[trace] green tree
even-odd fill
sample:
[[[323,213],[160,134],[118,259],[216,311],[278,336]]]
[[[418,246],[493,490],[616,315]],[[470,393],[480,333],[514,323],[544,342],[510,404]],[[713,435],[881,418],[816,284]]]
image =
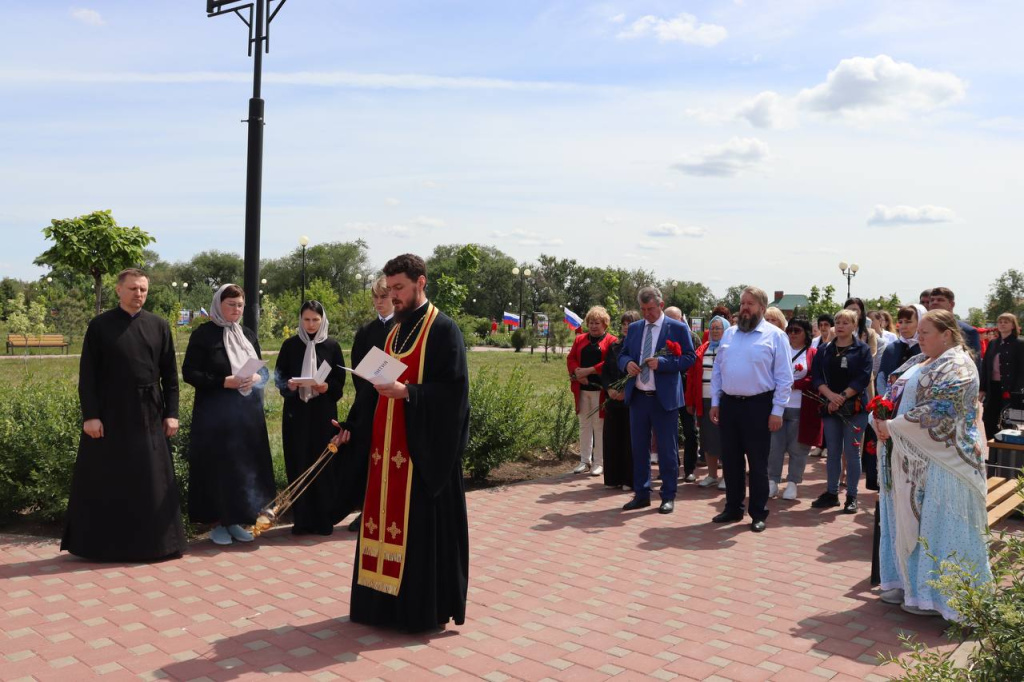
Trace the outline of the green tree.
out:
[[[513,259],[494,247],[477,244],[447,244],[437,246],[427,260],[428,277],[427,296],[436,303],[440,278],[446,275],[467,288],[467,294],[462,306],[467,315],[499,320],[509,301],[518,300],[518,283],[510,272],[517,265]],[[524,296],[524,302],[530,299]]]
[[[967,322],[975,327],[985,327],[987,323],[986,313],[983,309],[975,307],[968,308]]]
[[[10,312],[7,320],[10,333],[27,336],[32,335],[41,335],[46,331],[47,309],[41,302],[35,301],[27,304],[23,293],[17,293],[15,298],[7,302]]]
[[[344,308],[335,290],[327,280],[317,278],[307,283],[306,299],[319,301],[323,305],[329,324],[329,334],[337,338],[342,337],[345,333],[354,334],[354,327],[348,331],[351,321],[347,319]],[[300,318],[299,311],[303,301],[300,300],[300,291],[296,288],[273,298],[275,322],[269,329],[271,336],[278,335],[285,326],[294,331],[298,328]],[[265,333],[264,329],[261,322],[261,333]],[[265,295],[265,300],[270,300],[269,295]],[[269,316],[266,308],[263,314]]]
[[[667,306],[675,306],[688,316],[708,314],[716,304],[716,299],[712,291],[702,283],[689,281],[676,282],[671,281],[664,284],[661,288]]]
[[[985,311],[987,320],[996,320],[1000,314],[1007,312],[1013,313],[1020,317],[1024,311],[1024,271],[1011,268],[999,276],[991,286]]]
[[[373,274],[368,259],[368,246],[362,239],[351,242],[331,242],[309,246],[306,250],[306,282],[319,279],[327,282],[341,300],[365,287],[367,275]],[[268,281],[264,288],[266,293],[278,295],[286,291],[300,289],[302,278],[302,248],[297,246],[294,251],[280,258],[263,262],[260,275]]]
[[[468,287],[458,282],[454,277],[444,274],[435,280],[433,302],[440,310],[454,319],[461,315],[463,303],[468,295]]]
[[[810,288],[810,293],[808,297],[809,304],[804,310],[804,314],[808,320],[814,322],[819,315],[824,314],[833,314],[841,308],[841,305],[833,299],[835,292],[835,287],[832,285],[827,285],[822,291],[816,284]]]
[[[235,253],[213,250],[208,250],[196,254],[186,263],[180,263],[174,266],[179,284],[186,281],[192,288],[202,283],[214,290],[224,284],[229,283],[242,284],[244,269],[244,260]]]
[[[887,297],[882,296],[872,299],[865,300],[865,305],[868,312],[875,310],[884,310],[890,313],[895,319],[902,304],[897,294],[894,292]]]
[[[731,311],[735,312],[739,310],[741,296],[743,291],[748,285],[744,284],[739,284],[728,288],[725,295],[722,300],[722,304],[729,308]]]
[[[103,275],[116,273],[125,268],[142,265],[143,261],[143,248],[156,240],[138,227],[124,227],[117,225],[109,209],[70,219],[52,220],[51,225],[43,229],[44,237],[55,242],[53,246],[35,259],[34,264],[65,268],[73,271],[87,274],[92,277],[95,297],[95,313],[100,314],[102,307]]]

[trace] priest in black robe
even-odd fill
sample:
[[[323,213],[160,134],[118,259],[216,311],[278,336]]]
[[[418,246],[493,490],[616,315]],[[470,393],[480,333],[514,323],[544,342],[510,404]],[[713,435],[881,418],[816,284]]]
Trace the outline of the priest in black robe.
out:
[[[282,343],[275,369],[276,384],[284,400],[282,419],[282,438],[285,469],[290,484],[314,465],[335,433],[332,422],[338,418],[337,403],[342,397],[346,376],[344,355],[337,340],[328,336],[329,322],[322,304],[317,301],[305,301],[301,307],[298,333]],[[341,457],[332,457],[326,465],[321,465],[316,476],[295,500],[292,509],[292,534],[332,535],[335,524],[341,519],[335,508],[336,491],[341,483],[340,472]],[[322,384],[301,387],[294,382],[296,377],[314,377],[324,361],[330,369]]]
[[[367,480],[367,467],[373,418],[378,400],[378,394],[371,383],[353,374],[353,383],[356,393],[345,422],[347,428],[353,435],[347,447],[348,452],[338,457],[340,465],[337,505],[339,520],[354,510],[361,511]],[[376,316],[356,331],[351,350],[351,366],[355,369],[373,346],[383,351],[387,335],[394,323],[392,302],[385,278],[382,274],[370,288]],[[360,526],[361,515],[357,515],[347,528],[354,533]]]
[[[404,375],[395,383],[375,386],[379,399],[374,420],[367,487],[357,548],[350,605],[350,619],[354,622],[415,632],[443,628],[449,621],[464,624],[469,570],[468,525],[461,459],[468,439],[469,410],[468,399],[469,385],[464,341],[458,326],[425,299],[426,269],[423,259],[409,254],[393,258],[383,268],[395,308],[396,325],[388,335],[386,351],[407,365]],[[343,429],[336,441],[345,442],[351,434]]]
[[[129,269],[119,274],[116,290],[120,305],[94,318],[88,325],[80,361],[79,392],[84,425],[73,475],[61,550],[95,561],[144,561],[180,555],[186,547],[178,489],[167,439],[178,431],[178,373],[172,337],[167,321],[142,309],[148,293],[148,277],[141,270]]]

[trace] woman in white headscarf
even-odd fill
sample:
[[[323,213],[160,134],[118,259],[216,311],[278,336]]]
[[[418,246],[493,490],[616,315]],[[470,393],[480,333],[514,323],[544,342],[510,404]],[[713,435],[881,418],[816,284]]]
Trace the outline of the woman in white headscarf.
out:
[[[315,462],[337,430],[330,422],[338,417],[337,404],[342,396],[345,379],[345,359],[337,340],[328,337],[329,322],[322,304],[317,301],[306,301],[301,307],[298,333],[283,343],[276,364],[276,384],[284,399],[282,434],[285,466],[289,482],[293,481]],[[296,501],[293,507],[293,534],[330,535],[340,516],[337,512],[338,463],[335,458],[319,473],[314,481]],[[314,378],[324,362],[329,373],[311,386],[305,379]]]
[[[239,324],[245,305],[243,289],[233,284],[224,284],[214,295],[210,312],[211,322],[201,325],[191,335],[182,368],[183,380],[196,388],[188,450],[189,469],[188,514],[192,522],[216,524],[211,533],[211,541],[225,546],[233,541],[252,542],[253,536],[243,526],[254,522],[261,508],[277,495],[263,405],[263,388],[269,375],[265,366],[252,373],[245,365],[261,357],[258,339],[255,333]]]

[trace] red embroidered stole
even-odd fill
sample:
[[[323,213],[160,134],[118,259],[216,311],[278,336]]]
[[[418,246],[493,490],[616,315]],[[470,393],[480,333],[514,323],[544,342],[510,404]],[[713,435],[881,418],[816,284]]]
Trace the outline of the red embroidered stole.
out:
[[[370,453],[368,481],[363,509],[357,584],[388,594],[398,595],[404,571],[413,466],[409,453],[405,424],[405,401],[380,397],[374,417]],[[408,350],[399,354],[393,346],[401,325],[396,325],[388,335],[384,350],[408,366],[398,381],[410,384],[422,383],[427,337],[439,311],[429,302],[428,308]]]

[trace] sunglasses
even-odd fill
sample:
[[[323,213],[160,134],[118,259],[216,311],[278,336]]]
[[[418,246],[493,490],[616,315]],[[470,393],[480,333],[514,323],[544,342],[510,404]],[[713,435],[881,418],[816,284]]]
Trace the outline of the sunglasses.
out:
[[[805,331],[801,328],[790,328],[786,330],[787,334],[796,334],[804,332]]]

